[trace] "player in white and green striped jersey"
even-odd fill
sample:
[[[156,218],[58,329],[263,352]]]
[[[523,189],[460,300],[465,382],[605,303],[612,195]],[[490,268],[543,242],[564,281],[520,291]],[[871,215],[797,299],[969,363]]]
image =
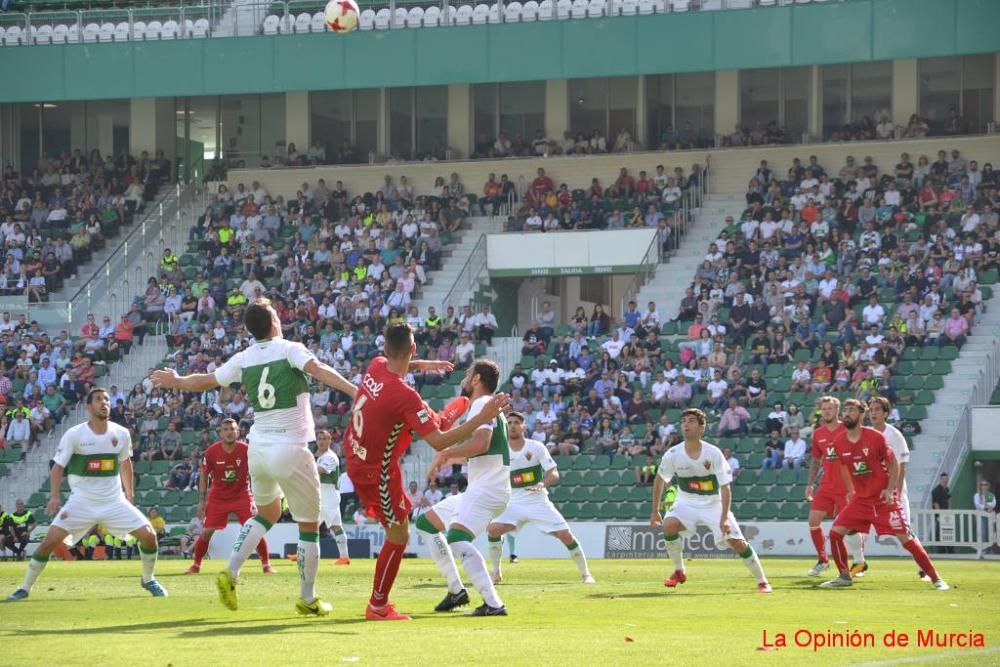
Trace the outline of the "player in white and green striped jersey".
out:
[[[558,539],[565,545],[578,568],[583,583],[589,584],[596,583],[589,570],[586,557],[565,519],[549,499],[547,488],[560,480],[556,464],[542,442],[524,437],[524,415],[515,411],[508,415],[508,437],[511,453],[510,477],[512,490],[510,499],[504,512],[489,524],[488,530],[489,554],[492,566],[492,578],[495,584],[502,580],[501,565],[503,535],[532,523],[542,531]]]

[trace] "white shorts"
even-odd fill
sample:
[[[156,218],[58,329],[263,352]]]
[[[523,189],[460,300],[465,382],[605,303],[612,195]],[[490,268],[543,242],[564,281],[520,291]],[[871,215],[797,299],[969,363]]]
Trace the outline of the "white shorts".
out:
[[[569,529],[569,525],[544,491],[528,492],[514,493],[506,508],[500,516],[492,522],[514,526],[519,529],[528,524],[533,524],[544,533],[551,533]]]
[[[96,525],[100,524],[110,535],[123,539],[129,536],[132,532],[150,524],[146,516],[126,499],[124,495],[104,501],[92,501],[71,493],[51,524],[66,531],[70,534],[64,541],[72,546]]]
[[[744,540],[741,530],[732,512],[728,513],[728,519],[730,531],[728,535],[723,535],[720,528],[721,508],[721,502],[707,507],[695,506],[678,499],[664,517],[672,517],[680,521],[684,528],[682,532],[686,537],[694,534],[698,525],[703,525],[711,530],[717,543],[721,543],[725,539],[731,539]]]
[[[326,523],[328,530],[334,526],[342,526],[342,519],[340,506],[341,498],[339,491],[336,486],[329,484],[321,484],[321,521]]]
[[[907,526],[912,527],[910,512],[910,505],[907,493],[904,491],[899,497],[899,504],[902,510]]]
[[[473,537],[485,532],[489,524],[504,511],[509,501],[509,494],[499,494],[495,492],[488,492],[470,487],[464,492],[456,496],[448,496],[430,509],[439,517],[447,530],[453,523],[458,524],[469,530]]]
[[[293,518],[296,522],[318,522],[320,518],[320,484],[318,470],[311,452],[305,445],[286,445],[272,444],[255,446],[251,443],[248,460],[251,486],[255,502],[258,507],[269,504],[284,495]]]

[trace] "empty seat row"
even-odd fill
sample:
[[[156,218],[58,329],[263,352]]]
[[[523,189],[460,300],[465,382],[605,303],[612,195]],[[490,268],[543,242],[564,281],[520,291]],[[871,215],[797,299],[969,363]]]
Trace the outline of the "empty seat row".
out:
[[[86,23],[82,29],[76,24],[64,24],[32,26],[27,30],[17,26],[0,27],[0,43],[6,46],[77,43],[114,42],[153,40],[170,40],[188,37],[193,38],[204,38],[209,36],[210,26],[206,18],[195,20],[186,20],[182,25],[173,20],[162,22],[154,20],[149,22],[137,21],[131,24],[127,22],[113,23]]]

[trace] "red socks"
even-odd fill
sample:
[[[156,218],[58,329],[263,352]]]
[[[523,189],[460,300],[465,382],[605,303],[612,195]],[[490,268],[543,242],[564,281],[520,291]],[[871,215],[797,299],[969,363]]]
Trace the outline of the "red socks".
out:
[[[262,537],[257,546],[256,551],[261,562],[262,566],[269,564],[269,556],[268,545],[266,537]]]
[[[850,570],[848,564],[848,553],[843,535],[833,530],[830,531],[831,552],[841,577],[850,578]]]
[[[202,561],[208,550],[209,544],[200,534],[195,542],[193,556],[193,563],[198,566],[200,566]]]
[[[825,540],[821,526],[810,527],[810,536],[817,554],[819,562],[828,562],[828,557],[825,550]]]
[[[379,554],[376,565],[372,593],[369,604],[374,607],[382,607],[388,603],[388,598],[398,572],[406,544],[400,544],[386,540]]]
[[[939,577],[934,566],[927,553],[918,539],[914,538],[902,544],[902,545],[911,555],[922,571],[930,577],[932,581],[937,581]]]

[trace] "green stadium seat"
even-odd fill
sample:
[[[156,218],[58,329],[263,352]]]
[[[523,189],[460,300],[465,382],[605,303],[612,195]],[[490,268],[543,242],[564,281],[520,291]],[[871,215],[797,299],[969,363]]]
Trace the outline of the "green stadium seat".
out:
[[[579,511],[580,503],[574,502],[565,502],[560,506],[560,510],[566,520],[575,520],[579,518]]]
[[[600,457],[590,454],[580,454],[575,457],[577,458],[573,469],[584,471],[594,469],[605,469],[606,457]],[[604,460],[602,462],[599,458]]]
[[[629,501],[630,489],[624,485],[619,485],[610,489],[609,500],[619,503]]]
[[[629,457],[625,456],[615,456],[613,460],[606,467],[612,470],[618,470],[631,469],[634,467]]]
[[[589,498],[591,502],[604,502],[610,500],[611,493],[609,487],[599,486],[588,488]]]
[[[912,398],[912,404],[920,406],[928,406],[934,403],[934,391],[917,391]],[[942,376],[934,376],[939,378]]]
[[[912,420],[919,421],[927,418],[928,414],[926,406],[920,405],[914,405],[912,406],[900,406],[899,410],[901,419],[904,420]]]
[[[749,454],[752,452],[757,450],[757,443],[755,438],[747,436],[739,439],[733,451],[738,454]]]
[[[762,502],[756,513],[757,520],[773,520],[778,518],[779,509],[777,504],[773,502]]]
[[[584,471],[582,483],[587,486],[594,486],[602,484],[603,472],[599,470],[589,470],[585,472]]]
[[[568,487],[574,487],[582,483],[583,479],[583,472],[574,469],[566,471],[562,474],[562,484]]]
[[[146,474],[140,477],[136,486],[136,490],[147,491],[155,489],[157,485],[157,480],[152,474]]]
[[[756,484],[756,479],[753,470],[743,470],[740,474],[736,476],[733,483],[734,487],[734,493],[736,488],[752,486],[752,485]]]
[[[922,389],[930,391],[935,391],[943,389],[944,385],[944,379],[942,375],[927,375],[922,378]]]
[[[763,462],[763,452],[754,452],[749,454],[744,467],[748,470],[748,474],[760,468]]]
[[[930,372],[935,375],[946,375],[950,373],[952,369],[950,360],[940,359],[932,363],[931,371]]]
[[[768,485],[775,484],[777,481],[778,470],[771,468],[767,469],[761,469],[757,475],[757,483],[763,485]]]
[[[649,501],[651,494],[650,487],[646,486],[634,486],[629,488],[628,496],[628,500],[635,503],[640,502],[644,503]]]
[[[598,512],[599,508],[596,503],[586,502],[580,504],[577,518],[584,520],[594,520],[598,518]]]
[[[749,520],[757,519],[758,509],[761,503],[744,501],[740,503],[740,508],[741,514],[739,518]]]
[[[770,487],[758,483],[758,484],[748,488],[746,499],[747,500],[755,502],[761,502],[767,500],[769,496],[769,491]]]
[[[901,360],[897,362],[896,369],[896,375],[906,376],[914,373],[917,362],[906,360]]]
[[[570,492],[570,499],[575,502],[584,502],[589,501],[591,490],[585,486],[582,485],[571,488]]]
[[[799,475],[799,471],[794,469],[781,469],[777,475],[777,483],[781,485],[793,485],[798,481]]]
[[[573,461],[574,457],[561,455],[557,455],[552,458],[561,472],[571,469],[573,465]]]
[[[934,361],[941,357],[941,352],[935,345],[928,345],[922,348],[920,358],[925,361]]]
[[[597,518],[601,520],[613,520],[621,518],[619,512],[619,503],[605,502],[601,504],[601,505],[597,513]]]
[[[30,495],[26,504],[30,508],[39,508],[44,507],[48,500],[48,493],[36,492]]]
[[[168,507],[176,505],[180,502],[181,492],[176,490],[169,490],[164,492],[161,498],[161,503],[164,507]]]
[[[170,468],[172,464],[172,461],[152,461],[151,466],[150,473],[157,475],[163,475],[169,473]]]
[[[186,491],[181,493],[180,505],[185,506],[194,506],[198,504],[199,496],[199,492],[195,490]]]
[[[793,520],[797,519],[799,511],[799,505],[802,503],[784,502],[780,507],[778,515],[778,520]]]

